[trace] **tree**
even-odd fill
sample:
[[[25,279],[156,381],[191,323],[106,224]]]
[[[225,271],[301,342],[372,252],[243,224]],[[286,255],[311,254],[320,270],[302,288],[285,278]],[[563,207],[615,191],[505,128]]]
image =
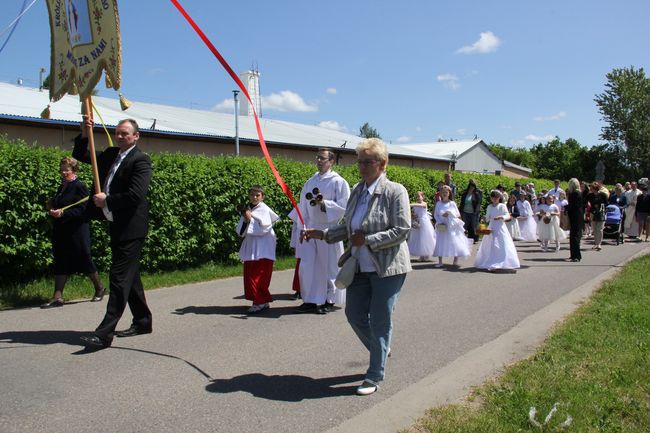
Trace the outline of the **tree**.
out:
[[[504,146],[500,144],[495,144],[493,143],[488,145],[491,151],[499,158],[531,169],[535,167],[535,160],[534,156],[529,149],[523,148],[513,148]]]
[[[531,148],[531,152],[535,159],[536,163],[533,169],[533,176],[539,178],[568,180],[573,177],[583,179],[584,175],[582,162],[587,149],[581,146],[577,140],[570,138],[563,142],[557,137],[545,144],[539,143]]]
[[[582,175],[584,180],[590,181],[596,179],[596,168],[598,161],[602,161],[605,167],[604,177],[604,182],[611,185],[618,182],[622,182],[634,178],[635,175],[626,163],[625,150],[622,146],[618,146],[609,144],[596,145],[586,150],[581,161],[582,169]]]
[[[376,129],[370,126],[368,122],[366,122],[360,127],[359,134],[360,137],[369,138],[377,138],[381,139],[380,135]]]
[[[623,146],[626,150],[626,161],[633,171],[633,175],[641,175],[650,171],[650,153],[648,149],[650,142],[650,79],[646,78],[643,68],[637,69],[631,67],[627,68],[615,69],[606,75],[608,81],[605,85],[606,90],[595,97],[595,101],[603,118],[607,125],[602,128],[600,138],[615,146]]]

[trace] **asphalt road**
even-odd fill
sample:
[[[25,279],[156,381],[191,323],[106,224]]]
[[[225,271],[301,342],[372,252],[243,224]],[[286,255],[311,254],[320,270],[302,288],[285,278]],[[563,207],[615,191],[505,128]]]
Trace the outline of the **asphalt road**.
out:
[[[24,309],[0,312],[0,432],[251,432],[395,431],[423,413],[422,403],[455,399],[495,371],[492,367],[477,375],[486,365],[509,361],[530,351],[553,322],[574,307],[576,300],[628,258],[648,249],[648,243],[628,243],[618,246],[605,246],[601,252],[591,251],[586,243],[582,263],[566,263],[567,243],[559,253],[543,253],[535,243],[517,243],[522,267],[517,273],[492,274],[476,270],[469,259],[458,269],[433,269],[433,263],[414,263],[415,270],[408,275],[395,311],[393,341],[386,379],[377,393],[363,398],[353,394],[367,367],[367,354],[349,327],[342,310],[323,316],[293,314],[299,302],[289,300],[292,271],[275,272],[271,288],[276,300],[271,309],[258,316],[248,316],[240,277],[150,291],[146,294],[154,315],[154,334],[114,340],[111,349],[87,352],[78,339],[96,327],[104,313],[106,300],[100,303],[76,302],[54,310]],[[118,329],[129,327],[131,316],[127,310]],[[536,320],[546,311],[546,321]],[[550,307],[565,304],[564,310]],[[536,332],[518,332],[535,328]]]

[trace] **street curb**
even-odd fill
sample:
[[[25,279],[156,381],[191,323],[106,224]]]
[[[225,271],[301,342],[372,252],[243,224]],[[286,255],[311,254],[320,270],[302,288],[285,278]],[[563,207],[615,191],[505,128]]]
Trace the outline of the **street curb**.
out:
[[[462,399],[475,387],[502,372],[503,367],[525,358],[532,354],[547,337],[555,324],[577,309],[583,301],[589,297],[600,287],[603,282],[613,277],[626,263],[650,252],[650,245],[642,250],[575,289],[533,314],[527,317],[508,331],[495,339],[465,354],[419,381],[354,417],[329,430],[328,433],[394,433],[401,429],[408,428],[430,408],[456,402]]]

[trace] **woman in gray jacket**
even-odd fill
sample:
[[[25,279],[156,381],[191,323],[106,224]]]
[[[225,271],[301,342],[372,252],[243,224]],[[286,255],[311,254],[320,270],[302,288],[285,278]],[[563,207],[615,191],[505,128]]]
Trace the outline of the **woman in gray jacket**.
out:
[[[392,328],[392,315],[400,290],[411,267],[407,241],[411,225],[411,217],[408,193],[402,185],[388,180],[385,173],[388,157],[387,146],[378,138],[370,138],[362,141],[357,147],[358,165],[362,181],[355,186],[350,196],[342,222],[325,230],[307,228],[302,233],[302,240],[323,239],[330,243],[346,240],[352,245],[351,253],[358,261],[357,271],[347,291],[345,314],[352,328],[369,352],[370,358],[365,380],[357,389],[358,395],[368,395],[377,391],[379,382],[384,379],[386,359],[389,353]]]

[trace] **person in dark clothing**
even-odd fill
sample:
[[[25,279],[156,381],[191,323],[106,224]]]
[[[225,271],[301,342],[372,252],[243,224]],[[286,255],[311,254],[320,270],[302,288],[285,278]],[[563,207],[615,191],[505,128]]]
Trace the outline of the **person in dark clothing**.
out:
[[[109,221],[110,242],[112,254],[110,274],[110,292],[105,317],[92,335],[81,337],[86,345],[98,347],[110,347],[114,335],[121,337],[128,337],[152,332],[152,314],[147,304],[140,276],[140,260],[145,239],[148,231],[149,205],[146,197],[152,174],[152,166],[150,157],[136,146],[139,136],[138,123],[132,119],[126,119],[119,122],[115,131],[117,147],[110,147],[96,153],[100,184],[103,190],[93,195],[92,202],[88,207]],[[91,159],[86,132],[93,126],[93,120],[86,118],[82,126],[82,134],[76,137],[73,155],[81,161],[88,163]],[[132,324],[127,330],[114,332],[128,302],[133,317]]]
[[[642,192],[642,195],[638,196],[635,212],[635,216],[639,226],[638,232],[640,240],[643,231],[645,233],[645,241],[648,243],[650,227],[650,217],[648,216],[650,213],[650,194],[648,188],[647,179],[641,179],[639,182],[639,188]]]
[[[567,194],[567,204],[565,208],[569,221],[569,228],[570,258],[566,260],[573,262],[579,262],[581,258],[580,244],[584,225],[584,211],[582,193],[580,189],[580,182],[575,178],[571,178],[568,183]]]
[[[467,188],[462,194],[459,206],[461,213],[461,217],[465,224],[465,227],[467,231],[467,237],[473,239],[475,244],[480,238],[476,232],[480,216],[480,208],[482,200],[482,192],[478,189],[474,179],[470,179]]]
[[[594,238],[594,245],[592,248],[599,252],[602,248],[602,243],[604,226],[606,215],[605,209],[609,199],[609,192],[597,182],[592,182],[589,186],[589,192],[587,195],[587,201],[590,207],[591,225],[592,231]]]
[[[48,213],[53,219],[53,235],[52,244],[54,260],[53,270],[55,283],[54,293],[52,299],[40,307],[44,309],[64,306],[63,291],[69,275],[76,273],[82,273],[87,274],[94,286],[95,293],[90,302],[97,302],[102,300],[105,292],[96,267],[91,258],[90,235],[89,223],[83,218],[87,202],[78,203],[84,198],[88,197],[88,190],[84,183],[76,177],[80,165],[76,159],[69,157],[64,157],[60,162],[60,170],[62,181],[54,197],[48,205]]]

